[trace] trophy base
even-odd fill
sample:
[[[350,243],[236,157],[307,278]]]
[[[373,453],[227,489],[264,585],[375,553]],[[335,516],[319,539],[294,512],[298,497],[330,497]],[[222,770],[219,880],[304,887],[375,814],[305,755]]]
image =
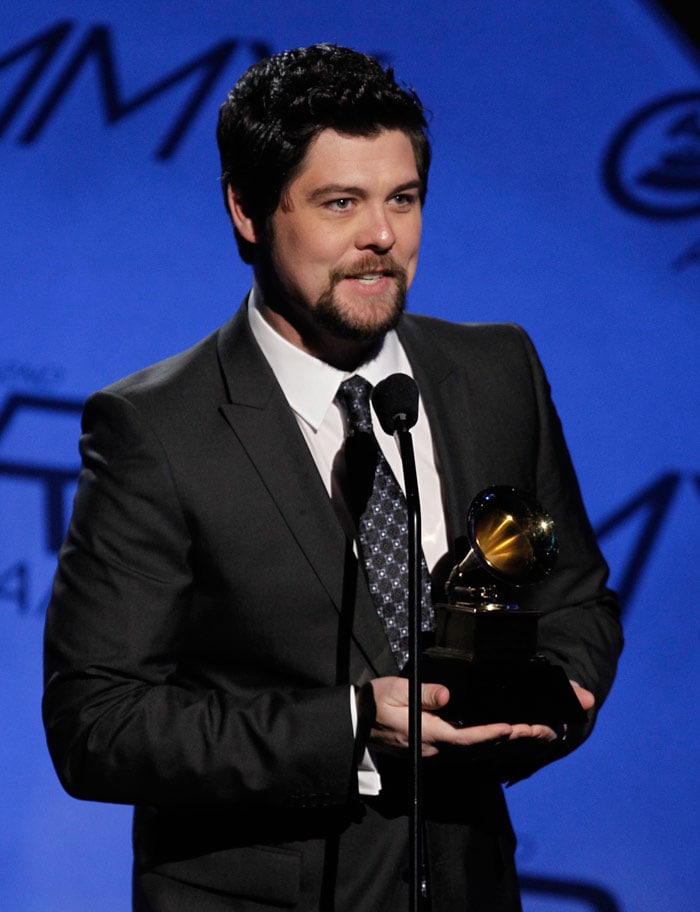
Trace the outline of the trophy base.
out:
[[[468,659],[439,648],[426,650],[421,659],[422,681],[443,684],[450,690],[450,701],[437,714],[457,727],[503,722],[512,723],[544,724],[552,726],[585,722],[587,718],[562,668],[539,656],[506,663]]]

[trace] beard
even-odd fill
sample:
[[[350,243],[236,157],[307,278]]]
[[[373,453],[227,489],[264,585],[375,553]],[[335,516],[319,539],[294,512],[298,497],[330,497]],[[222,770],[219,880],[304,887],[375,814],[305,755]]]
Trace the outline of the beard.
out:
[[[357,263],[350,272],[334,271],[330,273],[328,286],[320,295],[313,310],[314,321],[336,338],[364,343],[377,343],[391,330],[395,328],[406,307],[408,279],[406,270],[390,257],[368,258]],[[395,287],[390,295],[384,295],[379,302],[367,303],[361,307],[356,304],[342,302],[336,292],[338,286],[344,279],[361,277],[375,271],[379,268],[385,273],[391,274],[395,281]]]

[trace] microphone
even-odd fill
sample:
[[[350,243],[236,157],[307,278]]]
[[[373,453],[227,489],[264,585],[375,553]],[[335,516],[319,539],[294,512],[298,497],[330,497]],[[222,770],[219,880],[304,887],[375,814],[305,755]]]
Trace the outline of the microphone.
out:
[[[373,389],[371,397],[375,412],[385,433],[392,435],[399,430],[407,430],[415,425],[418,417],[418,407],[419,397],[418,388],[414,380],[408,375],[401,373],[395,373],[384,379]]]

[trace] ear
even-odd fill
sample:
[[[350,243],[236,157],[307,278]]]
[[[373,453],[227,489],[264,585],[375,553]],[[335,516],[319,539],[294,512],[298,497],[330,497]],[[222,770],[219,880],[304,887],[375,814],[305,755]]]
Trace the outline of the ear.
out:
[[[241,202],[239,190],[229,185],[227,189],[227,204],[230,215],[234,225],[242,237],[250,243],[255,244],[259,242],[259,237],[252,220],[244,211]]]

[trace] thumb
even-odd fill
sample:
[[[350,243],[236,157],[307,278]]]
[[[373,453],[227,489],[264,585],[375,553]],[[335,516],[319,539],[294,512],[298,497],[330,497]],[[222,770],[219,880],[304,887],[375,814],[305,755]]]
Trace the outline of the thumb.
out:
[[[429,711],[439,709],[447,704],[450,696],[448,688],[440,684],[432,684],[422,684],[421,691],[421,697],[422,709]]]

